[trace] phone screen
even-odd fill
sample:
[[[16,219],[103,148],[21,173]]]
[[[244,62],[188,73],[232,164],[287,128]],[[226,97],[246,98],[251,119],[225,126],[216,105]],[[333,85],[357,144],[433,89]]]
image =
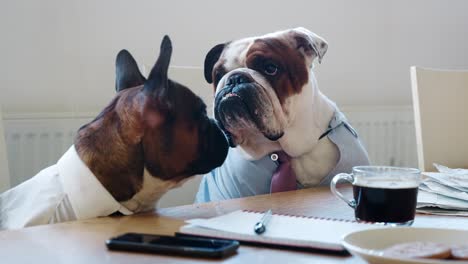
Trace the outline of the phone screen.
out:
[[[155,244],[168,246],[187,247],[192,247],[209,248],[218,249],[226,246],[232,243],[229,241],[210,239],[186,238],[180,237],[176,237],[164,236],[141,234],[137,234],[129,233],[131,234],[126,234],[117,238],[117,240],[131,242],[140,243]]]
[[[144,252],[162,254],[172,254],[205,257],[224,257],[234,254],[239,246],[239,242],[232,240],[212,239],[208,238],[194,237],[178,236],[174,237],[170,236],[146,234],[132,233],[128,233],[110,239],[106,241],[107,247],[112,250],[123,250]]]

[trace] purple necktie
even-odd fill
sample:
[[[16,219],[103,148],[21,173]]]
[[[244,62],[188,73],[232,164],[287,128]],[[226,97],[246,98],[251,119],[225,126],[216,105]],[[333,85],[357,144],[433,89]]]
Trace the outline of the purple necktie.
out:
[[[296,176],[291,166],[290,158],[285,152],[281,151],[282,152],[277,152],[279,165],[272,177],[271,184],[271,190],[270,188],[271,193],[277,192],[281,192],[295,190],[297,189]]]

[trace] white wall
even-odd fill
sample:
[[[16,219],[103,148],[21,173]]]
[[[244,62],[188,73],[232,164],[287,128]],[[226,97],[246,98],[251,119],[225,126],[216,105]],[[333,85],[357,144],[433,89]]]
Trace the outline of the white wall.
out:
[[[304,26],[329,40],[329,50],[322,64],[317,68],[319,84],[324,92],[341,105],[411,105],[409,74],[409,65],[450,68],[468,68],[468,19],[466,13],[468,1],[403,0],[321,1],[217,1],[91,0],[40,0],[17,0],[12,1],[2,1],[0,9],[0,101],[6,113],[28,111],[98,111],[113,96],[114,58],[119,49],[128,48],[140,62],[150,65],[157,54],[160,41],[164,34],[170,34],[174,43],[173,65],[186,66],[201,66],[206,52],[215,44],[228,40],[298,26]]]

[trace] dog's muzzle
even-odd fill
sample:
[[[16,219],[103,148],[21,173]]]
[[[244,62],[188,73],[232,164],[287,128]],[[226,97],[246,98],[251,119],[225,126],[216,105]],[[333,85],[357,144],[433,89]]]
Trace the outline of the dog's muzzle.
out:
[[[268,121],[265,117],[265,112],[268,108],[267,103],[269,101],[264,92],[262,94],[263,87],[253,79],[251,75],[243,72],[237,72],[227,77],[224,86],[217,94],[215,100],[215,118],[219,123],[220,127],[226,135],[230,146],[235,147],[237,143],[235,138],[232,134],[241,129],[248,130],[257,130],[270,140],[274,141],[280,139],[283,133],[270,132]]]
[[[215,101],[215,109],[214,114],[219,126],[225,134],[230,147],[235,147],[236,143],[229,129],[233,129],[245,120],[252,120],[248,105],[245,101],[245,99],[249,98],[249,89],[252,89],[252,80],[244,74],[240,73],[236,73],[228,77],[223,88],[219,92],[216,96]]]

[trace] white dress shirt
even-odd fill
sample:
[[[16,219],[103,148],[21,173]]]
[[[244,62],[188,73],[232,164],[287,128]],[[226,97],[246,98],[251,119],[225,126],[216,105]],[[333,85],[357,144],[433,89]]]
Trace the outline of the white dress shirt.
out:
[[[13,188],[5,192],[0,195],[0,229],[13,229],[36,225],[86,219],[109,215],[118,211],[125,215],[129,215],[133,213],[115,200],[112,196],[97,179],[80,158],[73,145],[60,159],[56,164],[45,169],[40,172],[32,178]]]

